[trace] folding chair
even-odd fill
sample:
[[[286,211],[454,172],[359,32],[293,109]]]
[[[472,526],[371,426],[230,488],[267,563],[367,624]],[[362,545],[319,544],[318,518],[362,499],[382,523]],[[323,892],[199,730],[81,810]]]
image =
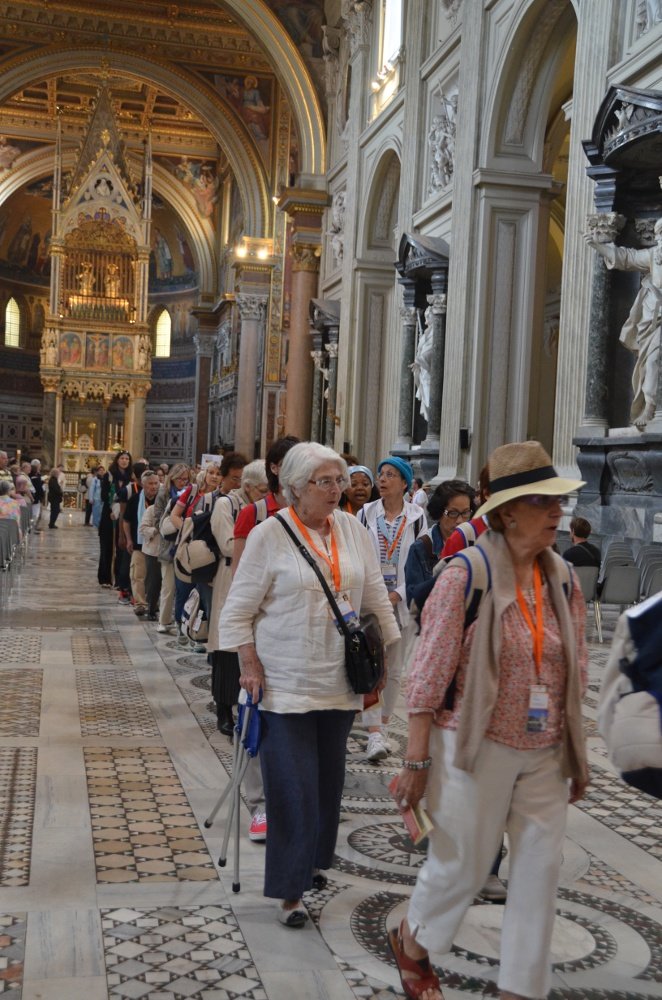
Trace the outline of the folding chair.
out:
[[[258,755],[261,736],[261,723],[259,710],[253,703],[250,695],[246,695],[245,704],[240,702],[233,737],[233,754],[232,779],[216,803],[209,816],[204,823],[205,828],[210,829],[219,810],[226,800],[230,798],[230,805],[227,817],[220,857],[218,861],[219,867],[226,867],[228,846],[231,833],[234,833],[234,867],[232,889],[234,893],[240,892],[239,870],[240,848],[240,794],[241,784],[250,760]]]
[[[593,602],[594,618],[599,642],[602,643],[602,624],[599,603],[597,599],[596,591],[599,572],[598,567],[584,566],[574,567],[574,571],[578,579],[586,604]]]

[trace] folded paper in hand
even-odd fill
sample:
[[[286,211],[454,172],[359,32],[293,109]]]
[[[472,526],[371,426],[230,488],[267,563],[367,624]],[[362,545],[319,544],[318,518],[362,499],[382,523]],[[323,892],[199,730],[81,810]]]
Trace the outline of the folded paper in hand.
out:
[[[419,803],[415,806],[411,806],[404,810],[400,809],[400,815],[404,823],[411,840],[415,846],[422,842],[429,834],[433,828],[433,823],[426,811]],[[389,784],[388,788],[391,794],[397,802],[396,791],[398,776],[396,775]]]

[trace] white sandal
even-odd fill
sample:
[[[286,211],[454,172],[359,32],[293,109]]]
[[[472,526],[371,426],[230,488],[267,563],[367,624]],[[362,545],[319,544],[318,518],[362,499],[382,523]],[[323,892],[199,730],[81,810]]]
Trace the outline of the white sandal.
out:
[[[285,909],[283,905],[285,901],[281,901],[277,910],[277,919],[283,924],[291,928],[302,928],[308,919],[308,915],[300,900],[293,909]]]

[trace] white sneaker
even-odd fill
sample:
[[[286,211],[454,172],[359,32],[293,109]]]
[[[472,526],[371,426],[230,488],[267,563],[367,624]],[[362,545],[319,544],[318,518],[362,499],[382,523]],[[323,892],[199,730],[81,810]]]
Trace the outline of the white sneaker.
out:
[[[389,739],[388,728],[382,725],[381,734],[385,750],[389,755],[397,748],[393,741]]]
[[[164,624],[158,624],[156,629],[157,633],[164,634],[171,634],[172,625]]]
[[[388,751],[385,745],[383,736],[381,732],[374,732],[369,734],[367,745],[367,760],[371,762],[378,762],[385,759],[388,755]]]

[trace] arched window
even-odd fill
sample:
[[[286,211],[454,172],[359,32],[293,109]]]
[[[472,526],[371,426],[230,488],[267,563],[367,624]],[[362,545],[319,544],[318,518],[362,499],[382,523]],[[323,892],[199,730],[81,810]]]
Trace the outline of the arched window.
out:
[[[5,346],[16,347],[20,347],[20,311],[16,300],[12,297],[8,302],[5,311]]]
[[[168,311],[164,309],[160,315],[156,325],[155,347],[154,354],[155,357],[170,357],[171,334],[172,324],[170,315]]]
[[[398,56],[402,42],[402,0],[382,0],[381,8],[380,57],[380,70],[387,71],[392,67]]]

